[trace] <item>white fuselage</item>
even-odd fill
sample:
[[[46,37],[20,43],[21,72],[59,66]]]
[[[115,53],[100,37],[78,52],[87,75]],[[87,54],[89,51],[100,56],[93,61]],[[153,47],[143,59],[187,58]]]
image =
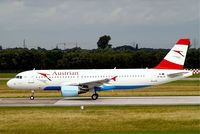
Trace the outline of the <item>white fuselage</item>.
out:
[[[107,83],[105,83],[98,87],[94,87],[96,91],[108,90],[115,89],[130,89],[141,88],[149,86],[161,84],[187,77],[192,75],[192,72],[184,70],[177,70],[157,69],[89,69],[85,70],[37,70],[27,71],[20,73],[16,76],[17,77],[12,79],[6,84],[10,87],[16,89],[26,89],[35,90],[39,89],[50,90],[60,90],[59,86],[60,87],[63,86],[74,85],[78,85],[81,83],[87,83],[95,81],[99,81],[103,79],[112,79],[114,76],[115,78]],[[177,73],[181,73],[184,75],[178,75],[175,77],[169,77],[169,74],[179,74]]]

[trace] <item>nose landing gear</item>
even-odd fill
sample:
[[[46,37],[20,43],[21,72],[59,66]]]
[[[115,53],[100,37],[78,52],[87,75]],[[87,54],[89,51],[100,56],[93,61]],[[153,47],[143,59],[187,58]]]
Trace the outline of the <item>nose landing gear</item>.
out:
[[[34,98],[35,90],[32,90],[32,95],[30,96],[30,100],[34,100]]]

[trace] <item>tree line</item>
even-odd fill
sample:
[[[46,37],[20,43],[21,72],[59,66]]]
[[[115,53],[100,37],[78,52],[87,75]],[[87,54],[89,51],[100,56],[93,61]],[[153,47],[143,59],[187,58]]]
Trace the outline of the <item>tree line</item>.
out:
[[[96,49],[90,50],[82,49],[77,47],[70,49],[63,50],[57,49],[47,50],[43,48],[31,49],[24,48],[20,48],[0,49],[0,72],[18,72],[24,70],[32,70],[33,68],[38,69],[102,69],[123,68],[151,68],[155,66],[162,60],[169,50],[170,49],[159,49],[143,48],[137,49],[130,46],[121,46],[116,48]],[[196,49],[190,48],[187,55],[186,59],[185,68],[200,68],[200,48]]]

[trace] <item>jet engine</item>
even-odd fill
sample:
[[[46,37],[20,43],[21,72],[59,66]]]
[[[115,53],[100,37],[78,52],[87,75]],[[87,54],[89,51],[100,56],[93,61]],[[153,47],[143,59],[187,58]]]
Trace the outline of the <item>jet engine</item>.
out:
[[[62,96],[67,97],[74,96],[78,96],[80,90],[78,86],[61,86],[61,92]]]

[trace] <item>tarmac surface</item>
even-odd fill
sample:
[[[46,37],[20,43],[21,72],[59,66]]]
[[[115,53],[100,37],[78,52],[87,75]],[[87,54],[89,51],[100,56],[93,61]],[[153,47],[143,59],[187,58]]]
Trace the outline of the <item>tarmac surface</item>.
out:
[[[61,98],[63,97],[55,98],[35,98],[35,100],[31,100],[28,98],[0,98],[0,106],[103,106],[110,105],[108,106],[117,105],[122,105],[120,106],[127,105],[131,106],[138,105],[200,105],[200,96],[163,96],[157,97],[159,96],[152,97],[101,97],[100,96],[98,100],[93,100],[92,101],[90,97],[71,97]]]

